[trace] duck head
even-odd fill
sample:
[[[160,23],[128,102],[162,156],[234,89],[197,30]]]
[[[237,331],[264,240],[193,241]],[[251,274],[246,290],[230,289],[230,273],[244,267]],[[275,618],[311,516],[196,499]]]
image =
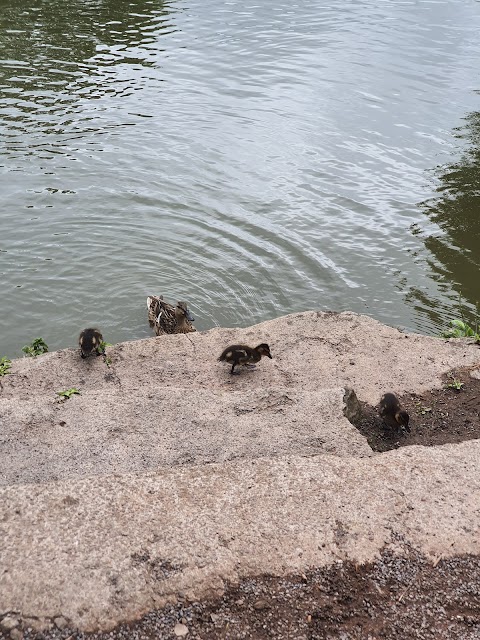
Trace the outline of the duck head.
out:
[[[193,316],[190,312],[187,306],[186,302],[180,301],[176,305],[175,314],[177,319],[181,320],[185,319],[192,323],[195,320]]]
[[[270,357],[268,358],[272,359],[272,354],[271,356],[269,345],[265,343],[262,343],[255,348],[255,350],[263,356]]]

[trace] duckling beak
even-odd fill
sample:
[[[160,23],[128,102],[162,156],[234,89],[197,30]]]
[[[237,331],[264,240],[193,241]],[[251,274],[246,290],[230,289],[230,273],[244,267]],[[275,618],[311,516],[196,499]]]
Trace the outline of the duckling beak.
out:
[[[196,320],[195,319],[188,309],[186,309],[185,314],[186,317],[188,321],[192,322]]]

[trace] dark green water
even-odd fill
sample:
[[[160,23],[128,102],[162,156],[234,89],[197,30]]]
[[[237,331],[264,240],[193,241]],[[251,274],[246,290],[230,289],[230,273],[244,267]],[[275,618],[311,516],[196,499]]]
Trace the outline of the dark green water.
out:
[[[411,330],[435,334],[461,310],[471,319],[480,296],[480,35],[480,2],[465,0],[441,2],[301,1],[297,3],[230,1],[0,0],[0,354],[16,355],[29,340],[41,335],[52,348],[74,345],[81,327],[97,324],[110,342],[149,336],[144,298],[152,292],[189,302],[201,330],[217,325],[242,326],[303,309],[351,309]]]

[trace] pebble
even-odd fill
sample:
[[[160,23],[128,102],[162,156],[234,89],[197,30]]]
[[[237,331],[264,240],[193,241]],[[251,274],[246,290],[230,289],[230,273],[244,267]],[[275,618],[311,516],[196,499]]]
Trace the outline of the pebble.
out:
[[[5,617],[4,617],[0,624],[1,628],[6,631],[9,631],[13,629],[18,626],[19,623],[17,619],[11,616],[7,616]]]
[[[10,631],[10,636],[11,640],[23,640],[23,635],[22,631],[17,628],[15,628]]]
[[[261,600],[257,600],[253,605],[253,608],[257,610],[262,610],[266,609],[270,607],[269,603],[265,600],[263,599],[259,599]]]
[[[55,617],[53,621],[55,625],[58,629],[63,629],[67,627],[68,623],[66,619],[62,616],[57,616],[59,617]]]
[[[179,637],[183,637],[187,635],[189,633],[189,629],[188,628],[185,624],[181,623],[177,623],[174,628],[174,632],[175,636]]]

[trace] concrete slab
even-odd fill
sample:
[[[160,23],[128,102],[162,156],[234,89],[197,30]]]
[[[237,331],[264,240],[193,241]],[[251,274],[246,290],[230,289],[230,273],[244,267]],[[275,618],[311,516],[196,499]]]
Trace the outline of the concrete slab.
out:
[[[161,388],[151,385],[137,390],[134,396],[114,387],[110,392],[89,390],[66,401],[61,401],[52,393],[19,402],[13,398],[0,400],[0,413],[4,421],[0,437],[0,484],[12,484],[22,482],[38,482],[84,476],[150,470],[178,465],[220,462],[240,458],[271,457],[290,454],[313,455],[324,452],[342,456],[369,456],[373,454],[366,440],[345,417],[344,412],[355,412],[355,396],[345,393],[344,389],[322,389],[317,392],[305,392],[288,389],[213,390]]]
[[[36,485],[28,484],[0,488],[0,585],[0,610],[46,625],[54,616],[62,616],[79,629],[108,628],[123,620],[132,619],[179,596],[192,600],[221,592],[225,581],[268,572],[278,575],[348,559],[361,563],[373,559],[384,545],[394,545],[396,532],[431,557],[480,553],[480,468],[480,441],[434,448],[410,447],[369,458],[343,458],[328,455],[233,461],[220,464],[178,467],[156,473],[90,477]]]
[[[375,405],[386,390],[397,392],[426,390],[441,385],[441,375],[454,367],[480,365],[480,347],[466,340],[450,340],[403,333],[367,317],[349,312],[332,313],[310,311],[286,316],[243,329],[217,329],[185,335],[171,335],[120,344],[108,349],[112,364],[108,368],[100,357],[82,361],[78,352],[70,349],[46,354],[35,359],[21,359],[13,362],[13,375],[4,377],[1,397],[27,398],[73,387],[109,393],[117,387],[135,399],[135,393],[146,386],[233,390],[242,391],[257,388],[294,388],[299,391],[316,391],[323,388],[353,387],[359,399]],[[262,360],[255,371],[245,371],[239,376],[229,376],[229,366],[215,360],[226,345],[240,342],[255,345],[263,341],[270,344],[274,360]]]

